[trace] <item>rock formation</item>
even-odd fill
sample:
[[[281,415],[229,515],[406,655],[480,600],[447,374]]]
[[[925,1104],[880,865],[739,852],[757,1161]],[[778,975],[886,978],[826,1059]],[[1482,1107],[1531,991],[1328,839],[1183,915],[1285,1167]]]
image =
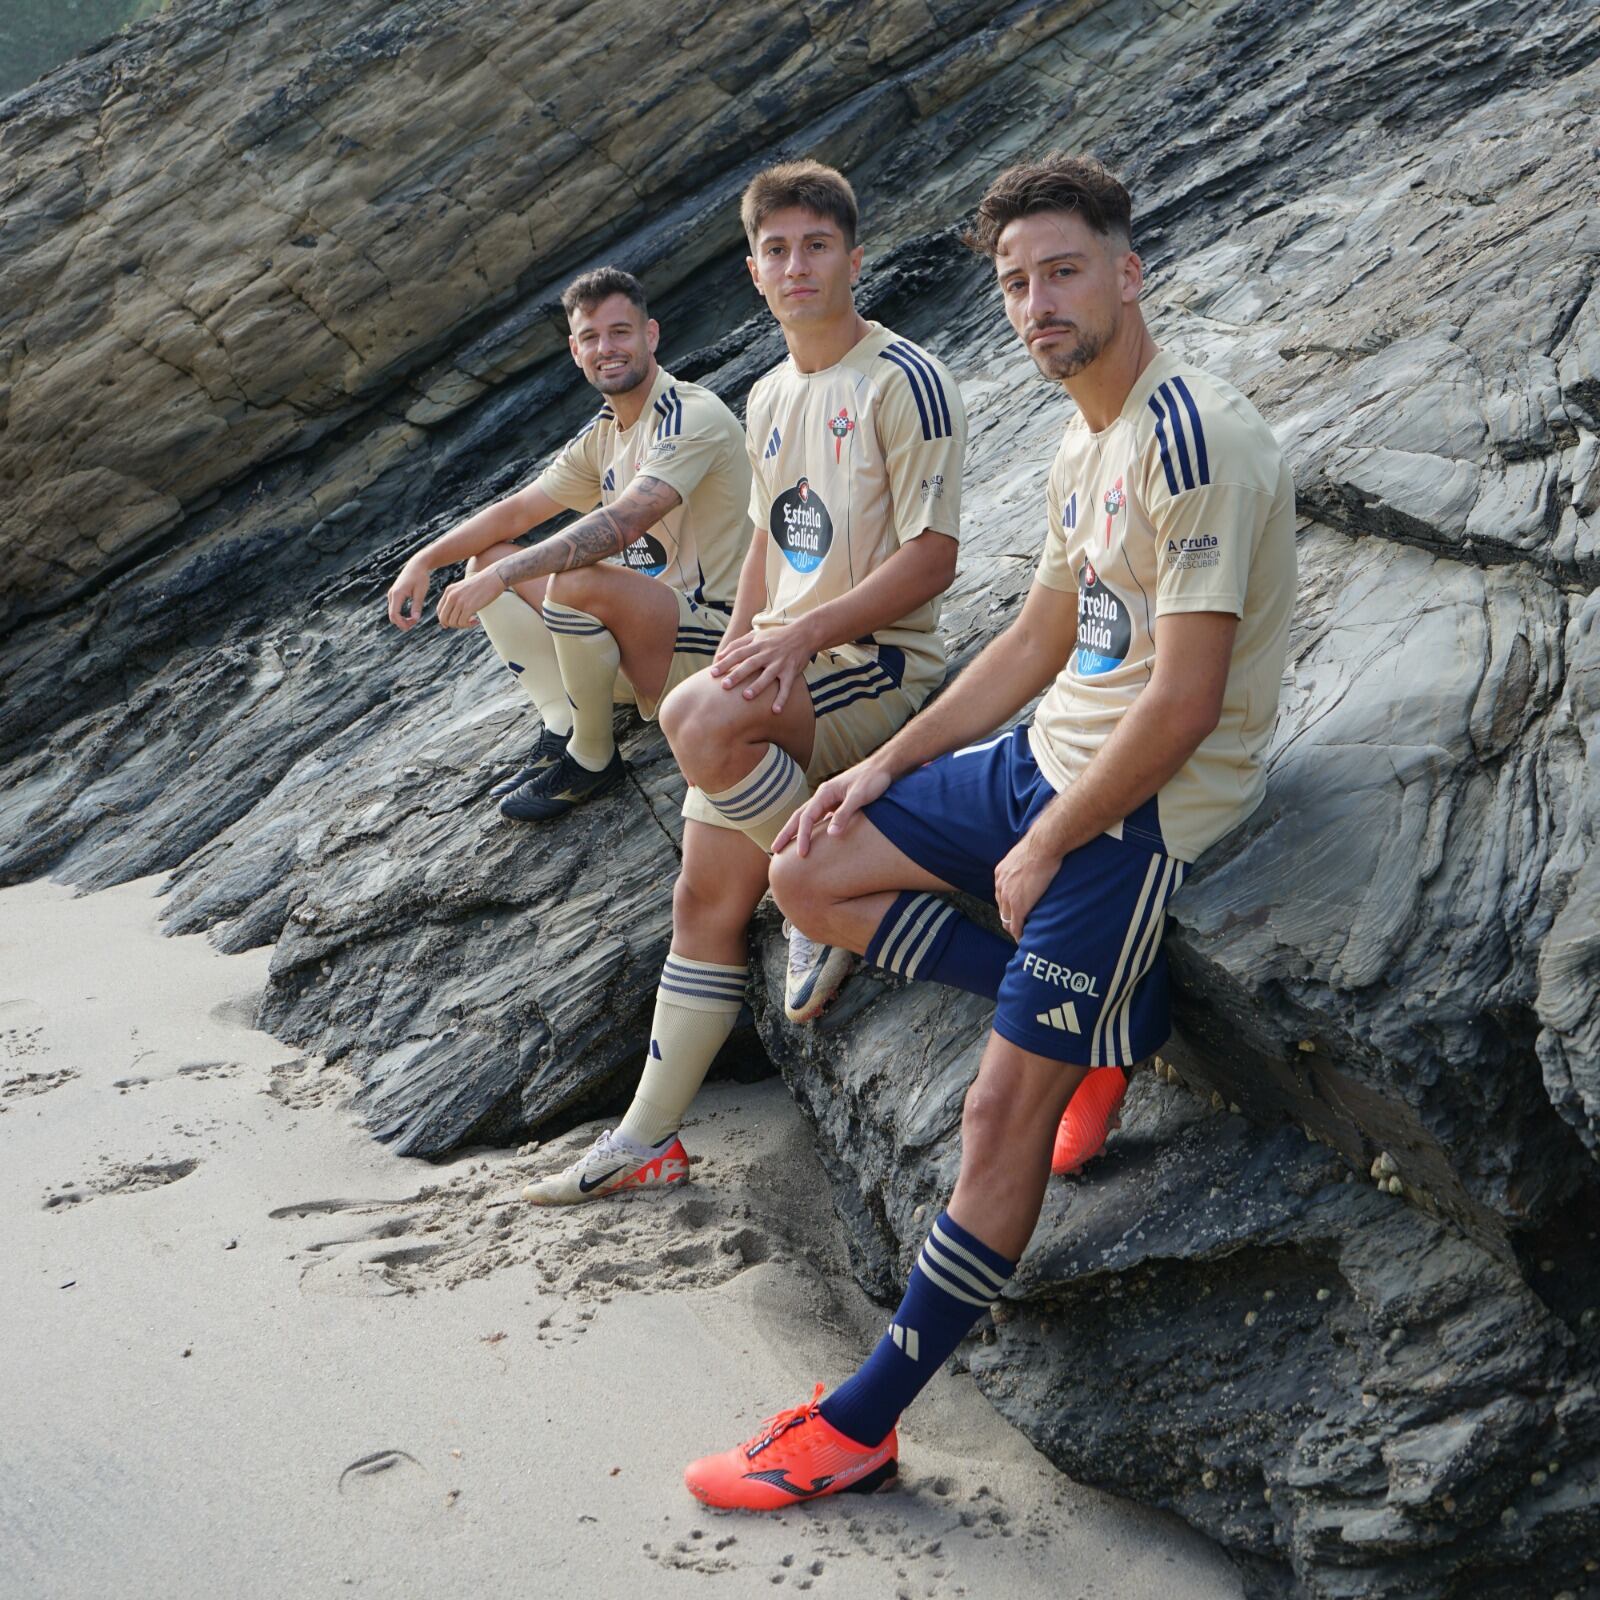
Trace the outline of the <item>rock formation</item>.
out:
[[[1239,383],[1280,432],[1300,486],[1302,591],[1267,803],[1194,874],[1173,911],[1180,1022],[1160,1075],[1138,1079],[1124,1131],[1082,1180],[1054,1187],[1028,1260],[970,1363],[994,1402],[1073,1475],[1174,1509],[1232,1550],[1258,1591],[1332,1597],[1579,1594],[1600,1546],[1600,1171],[1600,293],[1600,18],[1589,4],[1263,0],[771,8],[735,1],[691,18],[619,4],[561,5],[198,0],[0,104],[0,480],[6,485],[0,874],[56,873],[86,887],[171,869],[171,923],[233,948],[278,941],[263,1025],[357,1067],[373,1131],[415,1154],[566,1123],[626,1092],[666,943],[682,784],[655,732],[626,724],[631,784],[547,831],[502,827],[482,797],[533,734],[521,701],[475,638],[387,629],[380,596],[409,547],[532,473],[588,405],[561,347],[559,284],[601,259],[638,269],[653,290],[668,366],[738,401],[780,346],[743,276],[734,198],[756,164],[804,150],[845,166],[864,199],[867,310],[936,348],[961,376],[972,419],[964,563],[946,623],[963,659],[1021,602],[1042,535],[1042,483],[1066,404],[1031,374],[954,224],[1012,155],[1068,143],[1106,156],[1134,187],[1157,337]],[[818,1030],[799,1036],[757,992],[760,1038],[814,1122],[866,1284],[892,1296],[955,1169],[958,1111],[988,1020],[975,1001],[865,975]]]

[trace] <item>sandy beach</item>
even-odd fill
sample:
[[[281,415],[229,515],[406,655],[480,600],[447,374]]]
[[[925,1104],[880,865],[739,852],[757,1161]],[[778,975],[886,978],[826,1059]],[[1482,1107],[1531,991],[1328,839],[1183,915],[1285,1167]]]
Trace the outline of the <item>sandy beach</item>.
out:
[[[0,1305],[7,1370],[0,1448],[0,1593],[7,1597],[573,1594],[1047,1595],[1067,1600],[1221,1600],[1242,1592],[1224,1556],[1174,1520],[1073,1484],[997,1417],[963,1372],[944,1372],[903,1425],[900,1485],[873,1497],[841,1497],[768,1518],[706,1512],[681,1489],[684,1459],[733,1442],[767,1414],[846,1374],[885,1319],[848,1279],[842,1239],[801,1118],[779,1082],[713,1086],[691,1114],[695,1181],[676,1193],[554,1213],[515,1200],[525,1178],[594,1136],[590,1126],[531,1153],[481,1149],[441,1166],[398,1158],[368,1138],[347,1106],[352,1080],[249,1026],[271,953],[221,957],[202,938],[164,939],[157,930],[156,879],[84,897],[45,882],[0,891],[0,1190],[7,1240]]]

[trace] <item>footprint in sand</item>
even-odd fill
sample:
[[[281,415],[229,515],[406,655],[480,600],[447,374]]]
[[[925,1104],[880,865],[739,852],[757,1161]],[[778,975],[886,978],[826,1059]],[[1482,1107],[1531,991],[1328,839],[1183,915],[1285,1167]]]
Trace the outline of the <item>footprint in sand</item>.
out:
[[[50,1071],[25,1073],[0,1080],[0,1115],[12,1108],[8,1103],[43,1094],[60,1087],[80,1075],[66,1068]]]
[[[164,1186],[188,1176],[200,1166],[198,1159],[189,1158],[170,1162],[152,1161],[130,1164],[108,1164],[101,1176],[87,1185],[72,1180],[56,1191],[47,1192],[41,1208],[48,1210],[65,1210],[100,1196],[133,1193]]]
[[[264,1093],[288,1108],[298,1110],[320,1105],[336,1097],[347,1097],[355,1091],[354,1081],[342,1066],[321,1064],[319,1057],[308,1054],[274,1066]]]

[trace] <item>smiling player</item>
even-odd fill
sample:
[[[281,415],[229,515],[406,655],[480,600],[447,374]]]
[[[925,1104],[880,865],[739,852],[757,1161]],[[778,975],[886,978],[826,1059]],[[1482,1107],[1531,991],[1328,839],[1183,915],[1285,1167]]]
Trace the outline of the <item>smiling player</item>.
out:
[[[655,361],[659,332],[637,278],[607,267],[580,276],[563,293],[572,359],[604,400],[600,410],[534,482],[462,523],[408,559],[388,594],[388,617],[403,630],[418,622],[433,570],[467,559],[467,576],[444,591],[437,611],[441,626],[466,628],[479,619],[493,647],[540,711],[543,728],[526,767],[495,788],[503,815],[521,821],[553,819],[617,783],[624,771],[612,734],[613,704],[633,702],[647,719],[670,690],[710,660],[728,622],[744,543],[750,474],[739,423],[712,391],[675,378]],[[562,532],[526,548],[509,542],[569,508],[587,514]]]

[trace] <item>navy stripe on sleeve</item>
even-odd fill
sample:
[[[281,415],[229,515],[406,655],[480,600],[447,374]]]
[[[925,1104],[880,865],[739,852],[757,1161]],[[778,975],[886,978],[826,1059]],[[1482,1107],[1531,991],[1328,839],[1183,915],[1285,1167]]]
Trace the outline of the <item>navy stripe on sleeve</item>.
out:
[[[922,372],[929,387],[930,399],[930,411],[935,411],[939,425],[938,436],[949,437],[953,432],[950,414],[942,382],[937,369],[927,355],[917,346],[903,341],[891,347]]]
[[[1155,396],[1151,395],[1147,403],[1156,417],[1155,431],[1169,494],[1175,497],[1179,491],[1165,428],[1164,413],[1160,403]]]
[[[897,347],[888,347],[882,353],[882,357],[898,367],[906,374],[911,385],[922,426],[924,439],[929,440],[935,437],[934,423],[930,418],[929,406],[925,399],[922,379],[916,371],[897,351]]]

